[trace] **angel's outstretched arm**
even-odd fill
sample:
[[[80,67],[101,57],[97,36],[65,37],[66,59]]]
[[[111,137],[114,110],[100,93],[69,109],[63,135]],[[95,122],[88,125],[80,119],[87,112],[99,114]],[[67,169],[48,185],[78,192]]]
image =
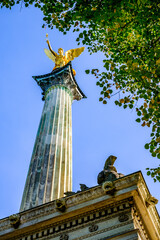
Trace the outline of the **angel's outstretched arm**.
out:
[[[57,53],[52,50],[49,40],[45,41],[47,42],[49,49],[54,56],[56,57],[57,55]]]

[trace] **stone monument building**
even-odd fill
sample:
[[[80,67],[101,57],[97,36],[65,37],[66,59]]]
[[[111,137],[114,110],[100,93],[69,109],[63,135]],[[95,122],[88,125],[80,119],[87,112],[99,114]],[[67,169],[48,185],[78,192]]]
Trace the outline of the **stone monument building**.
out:
[[[96,186],[89,188],[85,185],[81,185],[81,191],[76,192],[72,192],[72,127],[71,106],[73,100],[80,100],[86,97],[80,89],[75,79],[70,62],[66,65],[55,69],[49,74],[33,77],[41,88],[43,92],[44,106],[38,130],[27,177],[19,213],[10,216],[0,220],[0,240],[83,240],[81,239],[91,240],[160,240],[160,221],[158,213],[155,206],[158,200],[151,196],[143,177],[141,171],[125,176],[117,172],[114,163],[117,157],[111,156],[106,160],[103,170],[99,173]]]

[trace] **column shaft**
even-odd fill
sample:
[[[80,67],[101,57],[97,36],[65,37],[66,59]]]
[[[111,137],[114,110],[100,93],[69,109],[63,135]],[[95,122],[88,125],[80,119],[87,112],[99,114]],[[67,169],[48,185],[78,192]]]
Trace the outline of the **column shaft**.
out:
[[[20,211],[22,211],[30,208],[53,200],[64,196],[64,192],[72,191],[72,132],[71,113],[71,109],[72,99],[70,94],[65,88],[61,86],[57,86],[56,88],[52,88],[47,93],[43,110],[37,134],[32,156],[27,178],[23,195]]]

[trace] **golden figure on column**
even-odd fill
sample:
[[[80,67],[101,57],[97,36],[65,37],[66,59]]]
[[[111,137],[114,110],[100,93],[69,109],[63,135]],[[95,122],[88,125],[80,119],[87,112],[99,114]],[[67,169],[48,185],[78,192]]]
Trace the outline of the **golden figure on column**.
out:
[[[45,48],[44,51],[47,56],[55,63],[55,67],[52,69],[59,68],[65,66],[68,62],[74,60],[74,58],[78,57],[83,51],[84,51],[85,47],[75,48],[77,49],[71,49],[65,52],[65,56],[63,53],[64,53],[64,50],[61,48],[58,49],[58,54],[54,51],[52,50],[49,40],[47,39],[46,41],[48,45],[49,49],[49,50]],[[75,76],[76,73],[75,70],[72,69]],[[46,36],[47,37],[48,37],[47,33]]]

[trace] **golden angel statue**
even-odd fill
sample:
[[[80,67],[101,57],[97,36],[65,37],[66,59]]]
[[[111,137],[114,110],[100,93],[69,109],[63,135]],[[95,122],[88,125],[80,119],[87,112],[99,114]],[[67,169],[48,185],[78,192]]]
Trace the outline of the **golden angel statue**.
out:
[[[49,49],[48,51],[48,49],[44,49],[45,54],[55,63],[55,68],[54,66],[53,70],[57,68],[65,66],[68,62],[73,60],[74,58],[79,56],[84,50],[86,48],[82,47],[74,49],[71,49],[65,52],[65,55],[63,55],[64,50],[61,48],[58,49],[58,54],[54,51],[52,50],[49,40],[47,39],[46,41],[48,45]],[[74,76],[76,74],[75,70],[73,69]]]

